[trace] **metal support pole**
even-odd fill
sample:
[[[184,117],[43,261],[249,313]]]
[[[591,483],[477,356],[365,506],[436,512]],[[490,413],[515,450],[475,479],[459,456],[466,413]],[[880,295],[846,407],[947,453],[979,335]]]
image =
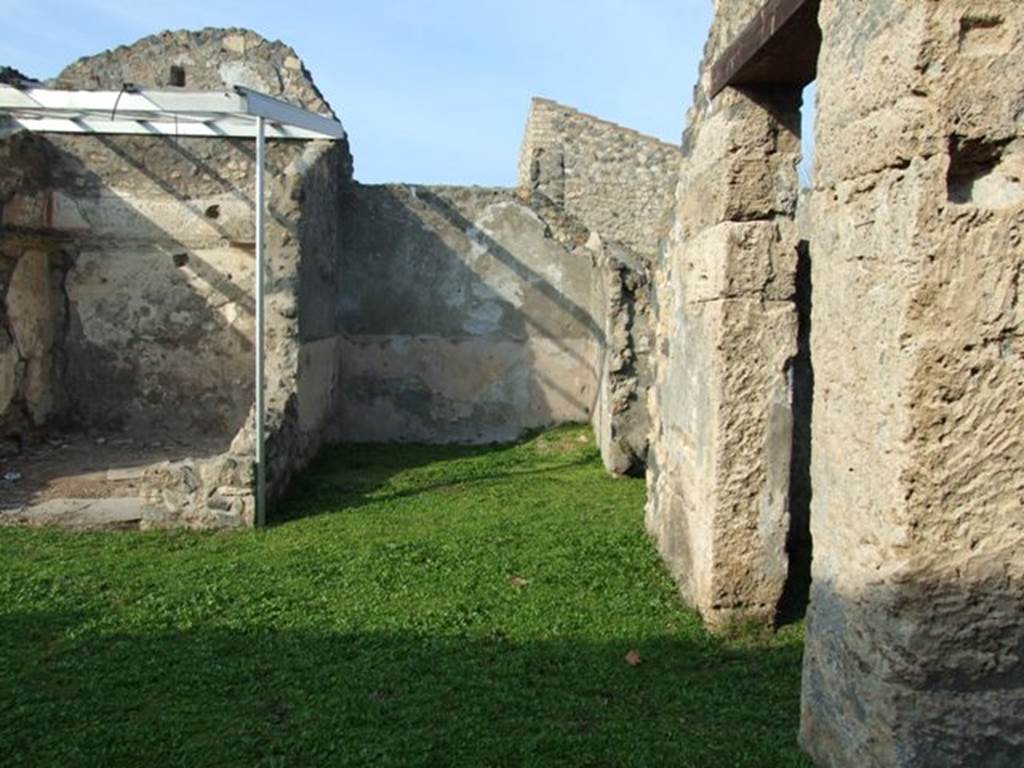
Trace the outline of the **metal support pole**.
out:
[[[256,496],[255,525],[260,527],[266,524],[266,457],[265,434],[265,356],[265,274],[266,270],[264,221],[265,207],[265,126],[263,117],[257,117],[256,130],[255,269],[255,442],[256,464]]]

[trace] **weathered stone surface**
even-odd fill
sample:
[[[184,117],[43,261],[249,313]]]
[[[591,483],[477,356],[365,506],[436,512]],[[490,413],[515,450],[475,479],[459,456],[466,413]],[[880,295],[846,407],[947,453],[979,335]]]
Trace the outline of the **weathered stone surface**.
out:
[[[253,314],[253,272],[251,255],[240,248],[191,249],[178,262],[162,248],[143,244],[123,248],[81,251],[67,277],[67,295],[74,315],[69,340],[69,380],[75,416],[92,424],[131,429],[157,428],[182,433],[192,431],[230,433],[238,429],[251,405]]]
[[[654,320],[651,304],[650,269],[646,263],[623,249],[613,247],[605,249],[599,262],[601,273],[597,279],[597,314],[605,317],[605,342],[602,347],[598,399],[592,418],[597,440],[605,466],[614,474],[642,476],[647,466],[650,425],[648,399],[653,373],[651,364]]]
[[[341,264],[340,323],[346,338],[342,351],[342,433],[347,440],[394,439],[483,442],[512,439],[525,429],[568,420],[589,420],[597,388],[596,351],[603,342],[603,326],[592,313],[592,292],[596,273],[593,253],[580,245],[559,242],[540,215],[507,190],[393,186],[352,188],[347,199]]]
[[[195,528],[212,528],[250,526],[254,524],[255,504],[252,490],[255,470],[252,456],[225,454],[208,459],[167,462],[147,468],[145,472],[142,497],[145,509],[139,525],[144,529],[186,525]]]
[[[50,256],[43,251],[31,250],[24,252],[14,268],[7,290],[6,309],[14,344],[24,365],[22,396],[32,420],[37,424],[41,424],[54,413],[61,399],[58,363],[54,355],[57,329],[63,322],[65,312],[60,297],[59,286],[55,286]]]
[[[727,90],[708,103],[700,83],[689,120],[672,227],[655,270],[656,340],[655,375],[651,398],[652,436],[647,523],[683,594],[713,626],[744,617],[773,621],[790,571],[785,547],[790,528],[789,491],[793,422],[790,370],[797,351],[797,312],[793,303],[798,237],[793,219],[797,198],[796,162],[799,158],[799,94]],[[722,3],[719,7],[704,61],[711,62],[753,12],[752,3]]]
[[[604,239],[618,241],[647,260],[654,259],[660,238],[665,236],[681,155],[679,147],[551,101],[537,98],[532,103],[519,160],[519,190],[526,195],[542,194]]]
[[[833,766],[1009,766],[1024,763],[1024,482],[1024,358],[1020,346],[1023,201],[1018,193],[1024,98],[1024,7],[1012,2],[866,3],[857,6],[825,0],[813,220],[813,357],[816,371],[812,526],[815,554],[804,684],[802,743],[821,765]]]
[[[149,137],[25,136],[17,133],[0,140],[0,202],[2,264],[0,288],[12,280],[7,300],[30,304],[35,293],[5,266],[19,264],[28,243],[41,243],[43,252],[61,251],[60,267],[71,270],[50,280],[59,290],[56,307],[68,309],[50,329],[57,333],[50,356],[20,352],[13,369],[5,356],[0,376],[17,390],[1,419],[14,424],[28,411],[37,422],[78,424],[82,429],[144,430],[187,440],[222,435],[225,447],[234,433],[251,431],[253,391],[253,152],[246,140],[166,139]],[[337,251],[337,189],[352,177],[347,141],[334,142],[271,142],[268,148],[268,345],[267,401],[272,493],[282,491],[291,472],[309,458],[327,432],[325,407],[305,407],[301,425],[295,403],[337,399],[333,391],[321,394],[314,381],[331,388],[331,377],[313,379],[299,392],[303,296],[314,306],[325,254]],[[118,89],[125,82],[165,88],[184,76],[187,89],[215,89],[244,84],[324,114],[333,114],[292,49],[247,30],[208,30],[164,33],[72,64],[56,80],[57,87]],[[227,484],[191,487],[184,471],[151,474],[152,492],[181,504],[162,506],[150,524],[233,525],[252,521],[251,498],[224,503]],[[67,371],[67,386],[49,390],[64,399],[51,406],[39,397],[47,363]],[[234,442],[246,452],[225,457],[236,463],[252,462],[252,439],[243,435]],[[9,332],[19,350],[21,333]]]
[[[89,499],[55,499],[36,504],[24,509],[0,509],[0,525],[52,526],[82,530],[97,530],[136,527],[145,514],[145,505],[140,499],[131,497],[119,498]]]
[[[172,67],[183,69],[185,78],[184,88],[196,90],[213,89],[242,85],[285,99],[318,113],[333,114],[304,67],[293,65],[298,58],[294,50],[283,43],[268,41],[251,30],[206,28],[201,30],[165,31],[142,39],[130,45],[81,59],[64,69],[54,81],[58,87],[90,89],[107,88],[119,89],[124,82],[161,87],[173,86]]]
[[[0,328],[0,419],[1,421],[12,404],[19,391],[19,369],[21,361],[17,348],[5,328]]]

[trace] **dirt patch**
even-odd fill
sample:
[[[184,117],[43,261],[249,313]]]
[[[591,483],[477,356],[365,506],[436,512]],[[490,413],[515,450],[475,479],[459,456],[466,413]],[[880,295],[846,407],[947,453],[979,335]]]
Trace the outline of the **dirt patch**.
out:
[[[224,441],[201,437],[185,437],[146,441],[122,435],[91,436],[81,435],[55,435],[16,449],[8,448],[0,457],[0,510],[9,510],[59,499],[133,498],[140,495],[143,474],[146,468],[160,462],[194,456],[216,455],[225,449]]]

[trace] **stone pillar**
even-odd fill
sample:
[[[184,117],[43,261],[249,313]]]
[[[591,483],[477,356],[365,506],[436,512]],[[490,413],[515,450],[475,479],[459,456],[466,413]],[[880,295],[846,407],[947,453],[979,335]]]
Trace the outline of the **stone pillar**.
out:
[[[1008,0],[921,2],[914,0],[823,1],[815,179],[812,350],[816,377],[812,451],[814,564],[804,681],[801,743],[822,766],[1024,766],[1024,245],[1024,5]]]
[[[728,89],[709,102],[705,94],[707,66],[684,142],[684,159],[676,196],[675,221],[656,271],[657,345],[647,523],[684,596],[712,626],[736,619],[773,620],[787,577],[788,496],[792,427],[790,366],[797,349],[797,317],[793,300],[798,238],[794,219],[798,190],[800,92],[783,90],[745,91]],[[750,17],[749,3],[721,2],[705,60],[711,62]]]

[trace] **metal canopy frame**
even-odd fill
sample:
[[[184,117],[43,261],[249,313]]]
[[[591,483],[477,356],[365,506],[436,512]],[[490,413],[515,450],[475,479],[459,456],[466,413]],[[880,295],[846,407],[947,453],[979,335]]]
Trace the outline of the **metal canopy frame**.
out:
[[[0,86],[0,112],[10,117],[14,125],[31,131],[46,132],[99,134],[132,134],[173,136],[254,138],[255,121],[264,118],[266,137],[278,139],[341,139],[346,135],[338,120],[316,114],[240,85],[229,91],[150,90],[128,86],[120,91],[53,90],[44,88]]]
[[[265,239],[266,201],[265,188],[266,140],[338,140],[347,137],[339,120],[314,113],[239,85],[228,91],[152,90],[126,86],[119,91],[56,90],[43,88],[0,85],[0,117],[6,117],[13,127],[41,133],[57,133],[254,139],[256,143],[255,216],[256,243],[255,316],[255,336],[256,525],[261,526],[266,522],[265,371],[265,290],[266,268]]]

